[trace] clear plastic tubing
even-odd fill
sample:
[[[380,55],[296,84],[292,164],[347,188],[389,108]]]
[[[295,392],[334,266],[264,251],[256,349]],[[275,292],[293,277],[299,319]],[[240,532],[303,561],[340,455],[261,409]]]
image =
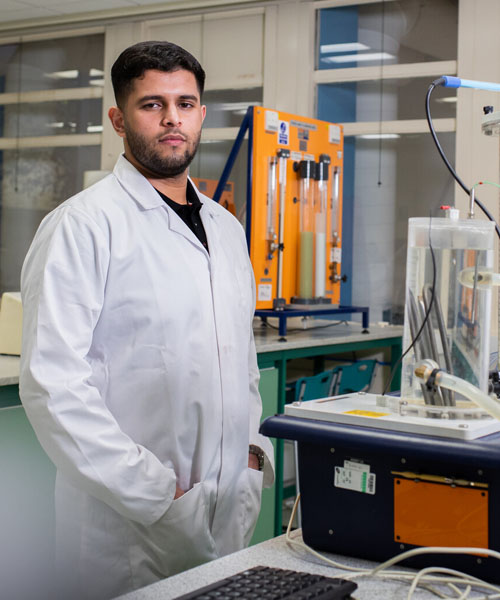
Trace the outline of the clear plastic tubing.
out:
[[[484,410],[493,417],[500,420],[500,404],[499,402],[483,392],[478,388],[470,383],[455,376],[442,371],[439,371],[436,376],[436,384],[443,387],[454,391],[461,394],[469,399]]]
[[[494,398],[483,392],[478,388],[470,383],[456,376],[450,374],[444,371],[438,371],[435,376],[435,385],[454,391],[464,396],[469,399],[493,417],[500,420],[500,402]],[[433,371],[438,365],[432,361],[423,361],[418,363],[415,369],[415,374],[427,382]]]

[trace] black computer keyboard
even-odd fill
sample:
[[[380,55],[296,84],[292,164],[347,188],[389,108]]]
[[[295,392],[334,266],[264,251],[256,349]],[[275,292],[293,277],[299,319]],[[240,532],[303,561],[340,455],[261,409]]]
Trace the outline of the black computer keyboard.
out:
[[[357,588],[357,583],[338,578],[333,578],[296,571],[269,567],[257,566],[229,577],[185,595],[179,596],[176,600],[271,600],[284,599],[305,600],[311,598],[318,600],[344,600],[349,598],[351,593]]]

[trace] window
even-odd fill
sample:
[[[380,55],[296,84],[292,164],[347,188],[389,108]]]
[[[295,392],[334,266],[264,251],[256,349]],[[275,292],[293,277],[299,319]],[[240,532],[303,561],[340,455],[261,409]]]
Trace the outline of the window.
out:
[[[0,46],[0,293],[18,290],[21,265],[32,238],[42,218],[60,203],[81,189],[85,171],[100,169],[100,147],[101,143],[104,35],[96,34],[57,39],[12,43]]]
[[[398,0],[372,3],[324,9],[320,11],[318,27],[319,31],[317,61],[317,69],[341,69],[365,66],[402,64],[454,60],[457,52],[458,8],[458,0]]]
[[[407,225],[409,217],[436,215],[441,204],[453,204],[454,189],[453,184],[433,144],[425,117],[425,94],[430,83],[442,74],[456,75],[458,16],[458,0],[387,0],[322,8],[317,11],[316,66],[314,77],[316,84],[316,114],[319,119],[343,124],[345,133],[343,219],[343,269],[349,280],[342,285],[342,303],[370,307],[370,320],[403,323]],[[448,158],[453,164],[455,143],[456,91],[441,89],[433,95],[431,106],[433,120]]]

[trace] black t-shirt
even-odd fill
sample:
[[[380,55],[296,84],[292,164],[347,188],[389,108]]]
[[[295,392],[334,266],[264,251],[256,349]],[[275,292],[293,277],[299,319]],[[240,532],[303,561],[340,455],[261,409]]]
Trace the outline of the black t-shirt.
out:
[[[202,205],[195,190],[188,179],[186,193],[187,204],[180,204],[174,201],[158,190],[157,191],[162,198],[179,216],[193,232],[208,252],[208,244],[205,230],[200,216],[200,212]]]

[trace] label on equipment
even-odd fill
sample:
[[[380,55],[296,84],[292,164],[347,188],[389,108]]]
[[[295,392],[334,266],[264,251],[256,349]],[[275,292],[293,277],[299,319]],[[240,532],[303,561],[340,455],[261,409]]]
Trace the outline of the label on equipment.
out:
[[[355,461],[356,460],[344,460],[344,468],[353,470],[366,471],[368,474],[370,471],[370,466],[364,463]]]
[[[268,301],[272,299],[272,284],[259,284],[258,287],[258,298],[256,298],[260,301]]]
[[[341,262],[342,250],[340,247],[334,247],[332,248],[331,249],[331,255],[330,262],[335,262],[339,263]]]
[[[345,411],[344,414],[349,414],[363,416],[372,417],[376,418],[384,416],[389,416],[389,413],[385,413],[365,410],[355,409],[356,410]]]
[[[374,473],[370,473],[366,470],[362,470],[354,468],[337,467],[335,469],[335,476],[334,483],[335,487],[346,489],[363,493],[375,494],[375,489],[376,477]]]
[[[289,143],[289,123],[286,121],[279,121],[278,140],[278,144],[283,145],[288,145]]]
[[[268,132],[278,132],[279,126],[279,117],[278,112],[274,111],[266,110],[265,113],[265,130]]]
[[[340,143],[341,139],[341,130],[339,126],[334,124],[329,124],[329,143]]]

